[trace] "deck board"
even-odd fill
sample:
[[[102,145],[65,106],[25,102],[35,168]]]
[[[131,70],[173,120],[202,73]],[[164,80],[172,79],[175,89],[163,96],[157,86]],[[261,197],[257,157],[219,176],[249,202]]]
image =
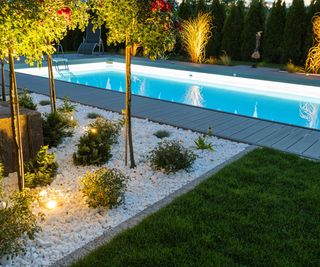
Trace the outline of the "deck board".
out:
[[[142,118],[148,118],[149,120],[204,133],[207,133],[209,127],[211,127],[214,135],[232,140],[276,149],[287,152],[293,153],[314,159],[320,159],[320,131],[311,129],[298,127],[232,114],[175,103],[168,101],[164,101],[133,95],[132,100],[132,114],[137,117]],[[125,106],[125,94],[109,90],[104,90],[88,86],[77,84],[73,84],[61,81],[56,81],[57,95],[60,99],[67,95],[73,101],[92,106],[121,113]],[[48,82],[46,78],[17,73],[17,82],[20,89],[25,87],[34,92],[49,95]]]

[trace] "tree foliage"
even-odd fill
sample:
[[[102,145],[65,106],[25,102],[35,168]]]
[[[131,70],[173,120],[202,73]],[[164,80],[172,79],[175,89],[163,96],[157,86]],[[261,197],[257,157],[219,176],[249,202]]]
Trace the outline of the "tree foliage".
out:
[[[264,47],[263,45],[264,58],[271,62],[276,63],[280,63],[281,53],[281,44],[285,25],[286,21],[286,7],[285,3],[281,0],[277,0],[277,2],[274,2],[269,15],[267,19],[266,25],[266,29],[264,35]]]
[[[107,41],[108,45],[114,44],[125,43],[128,39],[128,45],[137,44],[143,47],[144,55],[154,59],[160,56],[162,56],[165,51],[170,51],[173,49],[175,42],[175,32],[174,7],[175,3],[172,1],[163,1],[159,0],[155,1],[149,0],[144,1],[128,0],[108,0],[104,1],[96,0],[91,1],[92,10],[95,14],[93,21],[95,27],[99,27],[105,23],[109,31],[107,37]]]
[[[284,31],[282,45],[281,44],[282,54],[281,61],[286,64],[290,60],[297,65],[303,64],[304,53],[303,52],[304,44],[306,33],[306,16],[304,2],[303,0],[293,0],[292,4],[289,9],[287,16],[286,23]]]
[[[190,18],[191,16],[192,18],[192,7],[190,1],[191,0],[183,0],[181,4],[179,5],[178,14],[179,18],[184,19],[182,20],[186,20]]]
[[[249,60],[251,59],[251,55],[254,51],[256,46],[256,33],[264,30],[265,14],[264,4],[263,0],[252,0],[247,14],[245,17],[243,32],[241,37],[242,41],[241,50],[241,56],[243,60]]]
[[[241,37],[243,29],[244,17],[244,1],[240,0],[236,4],[232,3],[231,6],[230,11],[225,21],[222,31],[223,39],[222,37],[221,50],[225,51],[232,59],[239,60],[241,57]]]
[[[222,31],[226,15],[225,4],[219,0],[213,0],[209,10],[212,17],[212,24],[213,26],[212,31],[212,35],[209,41],[208,46],[207,52],[208,56],[213,56],[218,57],[221,53]]]

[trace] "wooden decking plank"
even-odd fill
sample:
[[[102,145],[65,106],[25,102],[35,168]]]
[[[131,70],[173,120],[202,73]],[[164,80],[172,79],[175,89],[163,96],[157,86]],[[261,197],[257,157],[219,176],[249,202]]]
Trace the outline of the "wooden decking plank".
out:
[[[308,157],[310,157],[316,159],[320,159],[320,141],[318,141],[315,143],[305,151],[302,155]]]
[[[318,141],[320,141],[320,132],[316,131],[311,131],[311,132],[304,136],[304,138],[303,138],[295,144],[288,148],[288,151],[294,153],[298,154],[302,154],[307,150],[314,144]]]
[[[257,123],[256,123],[250,127],[246,129],[244,129],[236,133],[231,135],[232,138],[243,139],[254,134],[259,132],[268,127],[271,125],[272,125],[272,123],[264,121],[257,120]]]
[[[223,134],[223,132],[229,128],[233,127],[237,125],[240,125],[249,120],[251,119],[244,117],[240,117],[237,119],[232,119],[225,122],[227,123],[223,123],[220,125],[215,127],[214,132]]]
[[[271,125],[266,127],[261,130],[257,131],[257,132],[247,136],[244,138],[243,139],[250,143],[255,144],[256,144],[263,139],[264,139],[270,136],[284,127],[284,125],[271,123]]]
[[[224,131],[224,135],[228,136],[232,136],[234,134],[239,132],[243,130],[251,127],[258,122],[254,120],[249,119],[251,120],[246,121],[243,123],[239,125],[235,125],[234,127],[228,128],[228,129]]]
[[[298,128],[295,128],[289,135],[282,139],[272,145],[272,147],[282,150],[287,151],[287,149],[291,146],[295,144],[304,137],[310,132],[310,130]]]
[[[293,129],[292,127],[284,125],[283,127],[278,130],[274,131],[273,133],[266,137],[258,141],[257,140],[257,144],[270,147],[275,143],[281,140],[290,134]]]

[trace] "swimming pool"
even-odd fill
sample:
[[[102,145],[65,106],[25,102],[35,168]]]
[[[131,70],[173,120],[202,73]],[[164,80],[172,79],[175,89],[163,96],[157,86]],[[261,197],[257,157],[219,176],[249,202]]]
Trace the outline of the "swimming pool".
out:
[[[317,129],[320,129],[319,118],[320,92],[320,88],[311,86],[304,86],[300,85],[243,78],[168,69],[136,65],[132,65],[132,90],[133,94],[180,103],[221,111],[290,124]],[[125,65],[121,63],[102,62],[100,63],[70,65],[70,70],[66,71],[56,72],[55,78],[59,80],[101,88],[107,90],[125,92]],[[43,69],[30,69],[18,70],[21,72],[47,77],[47,71],[44,67]]]

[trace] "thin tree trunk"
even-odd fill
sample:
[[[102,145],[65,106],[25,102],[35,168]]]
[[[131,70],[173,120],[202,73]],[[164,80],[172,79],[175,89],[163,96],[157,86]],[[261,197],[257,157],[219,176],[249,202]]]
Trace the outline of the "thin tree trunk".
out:
[[[133,146],[132,134],[131,117],[131,48],[128,44],[128,39],[127,37],[126,44],[126,115],[125,113],[126,118],[125,122],[126,132],[126,137],[128,142],[130,158],[130,168],[134,168],[136,166],[135,164]]]
[[[19,189],[21,192],[24,188],[24,167],[23,152],[22,143],[21,130],[20,119],[19,104],[16,80],[14,69],[13,49],[9,48],[9,57],[10,79],[10,99],[11,115],[12,129],[14,141],[15,146],[16,150],[18,166],[18,181]]]
[[[6,97],[5,86],[5,75],[4,64],[4,60],[1,60],[1,72],[2,76],[1,74],[2,78],[2,100],[5,101],[6,101]]]
[[[50,96],[51,112],[56,112],[56,95],[54,79],[53,69],[52,62],[52,56],[49,54],[47,54],[48,70],[49,80]]]

